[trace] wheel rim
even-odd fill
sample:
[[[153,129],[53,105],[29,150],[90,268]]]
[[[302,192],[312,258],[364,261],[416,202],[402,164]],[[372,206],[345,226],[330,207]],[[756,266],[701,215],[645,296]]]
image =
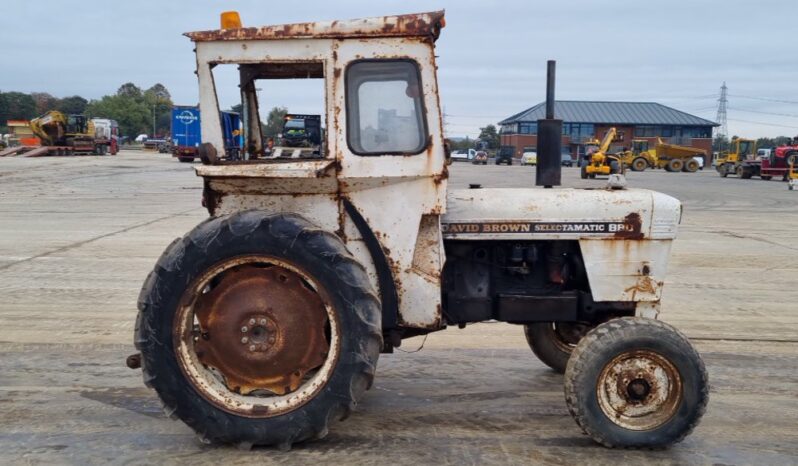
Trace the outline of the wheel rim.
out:
[[[326,384],[332,374],[340,351],[340,337],[336,315],[325,290],[300,268],[281,259],[265,256],[245,256],[226,260],[213,267],[192,283],[182,298],[175,319],[173,337],[178,363],[184,374],[205,399],[227,412],[248,417],[270,417],[294,410],[311,400]]]
[[[553,336],[552,341],[557,348],[564,352],[571,353],[579,341],[593,327],[585,323],[576,322],[572,323],[564,322],[552,322],[549,327]]]
[[[608,419],[620,427],[638,431],[654,429],[668,422],[676,412],[682,398],[682,379],[677,369],[661,354],[648,350],[636,350],[620,354],[604,367],[597,382],[597,391],[599,406]]]

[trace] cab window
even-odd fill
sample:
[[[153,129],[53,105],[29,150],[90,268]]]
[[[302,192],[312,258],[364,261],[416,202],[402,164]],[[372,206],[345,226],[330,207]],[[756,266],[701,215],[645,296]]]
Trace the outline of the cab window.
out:
[[[347,141],[351,152],[360,155],[415,154],[423,151],[427,144],[427,131],[418,64],[409,60],[366,60],[355,62],[348,66],[346,73]]]

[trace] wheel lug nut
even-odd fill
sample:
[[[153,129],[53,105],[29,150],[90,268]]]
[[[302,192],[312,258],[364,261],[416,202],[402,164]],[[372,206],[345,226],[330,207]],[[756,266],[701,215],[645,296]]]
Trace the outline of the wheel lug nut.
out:
[[[241,329],[242,334],[243,333],[246,333],[248,331],[248,327],[247,326],[243,326]]]
[[[254,325],[256,322],[254,318],[252,318],[249,320],[249,324],[251,325]]]
[[[249,348],[250,351],[255,351],[256,347],[255,345],[250,345]]]
[[[261,318],[263,319],[260,319],[260,324],[262,325],[266,325],[267,322],[265,318]]]
[[[268,341],[271,345],[272,344],[275,342],[275,338],[273,337],[269,337]]]
[[[243,344],[246,344],[248,342],[248,338],[247,337],[243,337],[241,340],[242,345]]]

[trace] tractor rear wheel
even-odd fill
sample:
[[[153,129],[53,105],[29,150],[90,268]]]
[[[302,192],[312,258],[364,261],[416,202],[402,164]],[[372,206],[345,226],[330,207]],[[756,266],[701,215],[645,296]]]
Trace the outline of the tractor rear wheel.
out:
[[[678,159],[670,159],[672,160],[668,161],[667,166],[668,171],[673,172],[680,172],[684,166],[684,162],[682,160]]]
[[[524,325],[525,336],[528,344],[535,355],[545,364],[558,373],[564,373],[571,354],[579,341],[593,326],[585,322],[547,322]]]
[[[638,317],[621,317],[600,325],[591,331],[578,343],[568,363],[565,375],[565,394],[567,407],[577,423],[593,440],[607,447],[661,448],[680,441],[688,435],[699,422],[705,411],[709,396],[707,374],[702,359],[686,337],[674,328],[660,321]]]
[[[141,363],[145,384],[156,390],[168,415],[182,419],[207,442],[238,444],[245,449],[254,445],[275,445],[289,449],[292,443],[326,436],[329,422],[345,419],[372,382],[381,345],[380,304],[363,266],[356,261],[336,235],[319,229],[300,216],[250,210],[207,220],[168,247],[146,280],[141,293],[134,341],[141,354]]]
[[[639,172],[643,171],[648,167],[648,163],[645,158],[641,157],[637,157],[639,158],[634,159],[631,165],[631,169],[634,171]]]
[[[684,165],[683,170],[687,172],[693,173],[698,171],[700,167],[700,166],[699,162],[693,159],[687,161]]]

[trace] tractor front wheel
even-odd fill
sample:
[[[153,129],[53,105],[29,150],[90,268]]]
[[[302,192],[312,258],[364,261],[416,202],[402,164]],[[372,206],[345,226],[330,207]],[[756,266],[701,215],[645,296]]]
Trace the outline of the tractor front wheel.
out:
[[[141,363],[145,384],[156,390],[168,415],[182,419],[206,442],[235,444],[245,448],[255,445],[275,445],[289,449],[292,443],[326,436],[329,423],[346,418],[372,382],[381,345],[380,304],[363,266],[356,261],[336,235],[319,229],[300,216],[251,210],[207,220],[168,247],[147,279],[141,293],[134,341],[141,352]]]
[[[577,423],[587,435],[597,442],[608,447],[662,448],[682,440],[696,427],[705,411],[709,395],[707,375],[703,361],[688,339],[674,328],[660,321],[638,317],[622,317],[600,325],[588,333],[577,345],[567,365],[565,376],[565,394],[567,407]]]
[[[588,179],[587,166],[583,164],[580,170],[580,175],[581,179]]]

